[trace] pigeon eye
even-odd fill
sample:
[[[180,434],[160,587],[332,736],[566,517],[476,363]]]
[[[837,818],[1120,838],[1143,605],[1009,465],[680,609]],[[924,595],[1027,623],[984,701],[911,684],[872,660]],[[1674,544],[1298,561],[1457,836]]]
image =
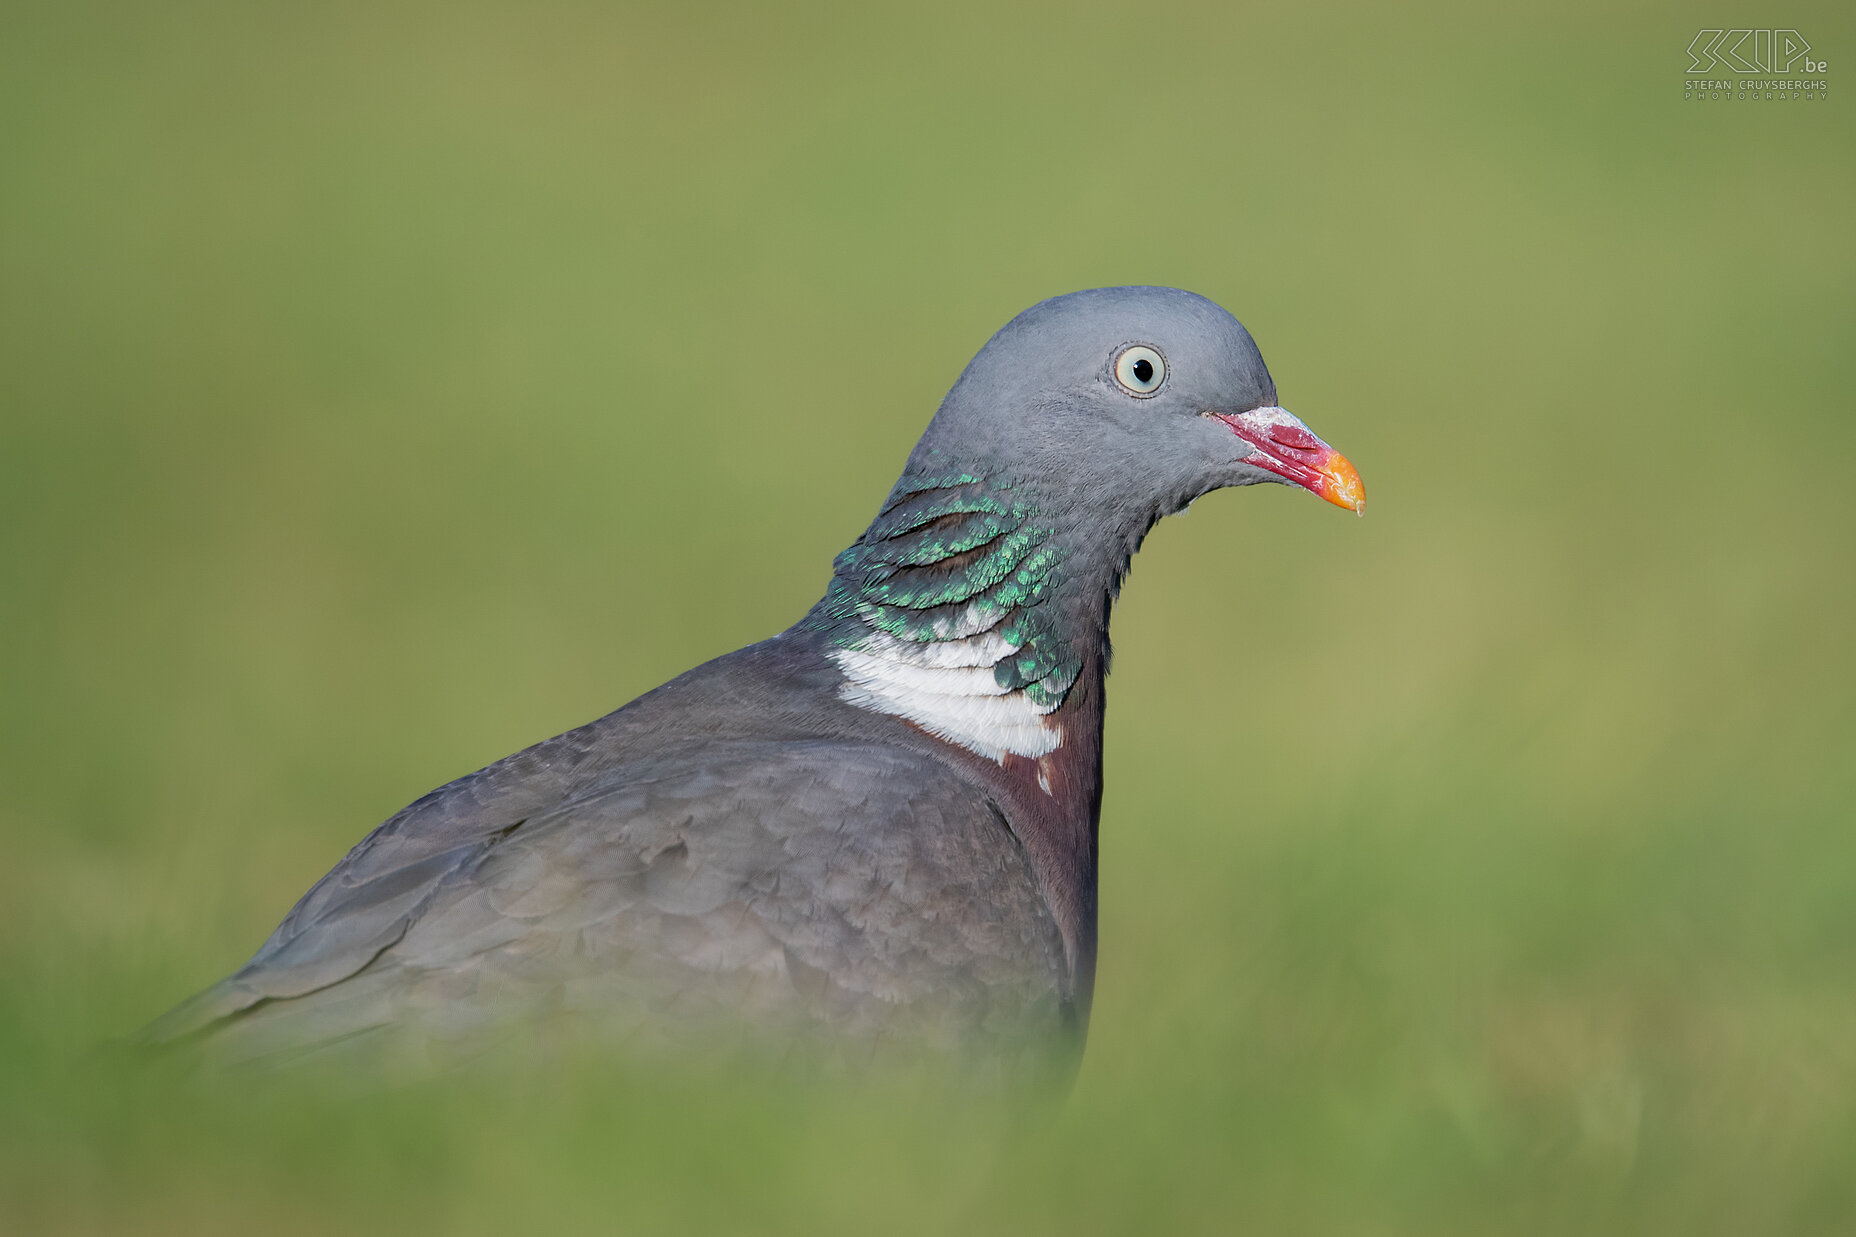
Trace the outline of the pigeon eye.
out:
[[[1136,345],[1127,348],[1117,357],[1114,368],[1117,381],[1132,395],[1145,396],[1155,394],[1166,378],[1166,361],[1157,350],[1149,347]]]

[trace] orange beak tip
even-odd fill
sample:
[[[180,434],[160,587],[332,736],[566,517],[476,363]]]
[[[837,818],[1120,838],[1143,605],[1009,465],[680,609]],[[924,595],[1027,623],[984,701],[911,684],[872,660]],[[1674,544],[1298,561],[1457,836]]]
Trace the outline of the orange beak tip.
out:
[[[1354,465],[1338,452],[1332,452],[1328,459],[1324,460],[1319,467],[1323,483],[1319,490],[1320,496],[1335,505],[1351,510],[1357,515],[1363,517],[1365,500],[1363,483]]]

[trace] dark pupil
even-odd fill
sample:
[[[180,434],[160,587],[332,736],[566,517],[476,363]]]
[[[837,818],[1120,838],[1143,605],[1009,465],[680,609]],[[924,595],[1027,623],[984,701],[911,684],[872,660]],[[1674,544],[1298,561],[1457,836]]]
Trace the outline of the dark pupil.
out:
[[[1145,384],[1151,381],[1154,372],[1152,362],[1144,358],[1135,360],[1131,370],[1139,383]]]

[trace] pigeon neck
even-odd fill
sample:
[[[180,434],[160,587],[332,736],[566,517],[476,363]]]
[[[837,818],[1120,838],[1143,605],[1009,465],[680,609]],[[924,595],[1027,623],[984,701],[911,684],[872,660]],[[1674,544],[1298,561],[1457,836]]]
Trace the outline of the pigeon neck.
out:
[[[1065,717],[1058,714],[1086,666],[1106,669],[1108,608],[1133,547],[1103,555],[1061,518],[1075,503],[1052,504],[1001,471],[959,470],[930,474],[912,470],[899,481],[871,528],[837,558],[830,588],[802,625],[826,634],[844,679],[839,696],[857,706],[906,718],[931,733],[1002,765],[1009,756],[1044,758],[1065,744]]]

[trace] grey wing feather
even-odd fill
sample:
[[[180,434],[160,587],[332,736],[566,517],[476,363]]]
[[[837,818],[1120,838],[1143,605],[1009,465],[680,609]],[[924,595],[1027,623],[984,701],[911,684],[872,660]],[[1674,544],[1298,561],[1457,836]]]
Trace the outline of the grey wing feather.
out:
[[[905,1033],[953,1043],[995,1031],[1034,1031],[1061,1023],[1068,988],[1060,935],[1010,829],[986,797],[933,760],[886,746],[819,741],[705,747],[700,758],[613,769],[566,799],[538,805],[532,775],[521,796],[480,795],[506,811],[458,810],[458,799],[413,805],[367,839],[308,894],[247,966],[156,1025],[158,1038],[203,1030],[238,1056],[264,1055],[410,1025],[442,1037],[468,1032],[514,1012],[569,1011],[626,1025],[734,1022],[860,1037]]]

